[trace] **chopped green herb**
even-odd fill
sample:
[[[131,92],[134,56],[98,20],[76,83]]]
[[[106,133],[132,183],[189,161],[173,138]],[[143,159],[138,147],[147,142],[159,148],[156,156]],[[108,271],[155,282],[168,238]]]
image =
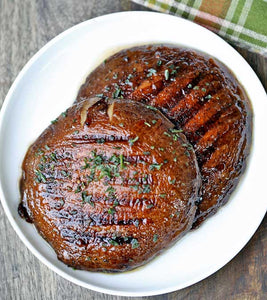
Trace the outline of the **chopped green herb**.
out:
[[[169,78],[169,71],[167,68],[164,73],[165,79],[166,80],[170,79]]]
[[[46,167],[42,164],[38,164],[38,166],[39,170],[43,171],[45,168]]]
[[[91,261],[91,258],[89,257],[86,258],[87,261]]]
[[[195,90],[199,90],[199,86],[196,86],[192,89]]]
[[[136,191],[140,188],[139,187],[138,185],[135,185],[131,187]]]
[[[165,148],[161,147],[157,148],[161,151],[165,151]]]
[[[73,134],[75,134],[75,135],[79,133],[78,129],[77,131],[76,129]]]
[[[119,165],[120,164],[120,160],[119,156],[118,156],[115,154],[113,154],[109,160],[111,162],[115,164],[115,165]]]
[[[151,68],[147,70],[149,71],[148,72],[147,77],[151,77],[153,75],[157,73],[157,71],[155,69]]]
[[[119,205],[119,203],[116,199],[113,204],[113,207],[115,207]]]
[[[137,136],[133,139],[131,139],[127,142],[129,142],[130,146],[134,146],[132,145],[140,138]]]
[[[186,149],[185,154],[186,156],[190,157],[190,154]]]
[[[114,73],[113,78],[113,79],[117,79],[118,78],[118,74],[116,73]]]
[[[111,239],[109,242],[110,244],[114,246],[118,246],[119,245],[118,242],[114,241],[116,240]]]
[[[189,89],[193,88],[192,87],[192,84],[188,84],[187,87]]]
[[[168,129],[173,133],[180,133],[184,131],[181,129]]]
[[[176,179],[171,180],[170,178],[169,180],[170,185],[171,184],[175,184],[176,180]]]
[[[189,150],[193,150],[193,146],[191,144],[187,144],[187,149]]]
[[[156,111],[158,110],[154,107],[149,105],[146,105],[146,108]],[[152,122],[153,124],[153,121]]]
[[[104,94],[102,93],[100,94],[96,94],[95,96],[99,98],[103,98]]]
[[[163,164],[161,163],[162,164],[153,163],[155,164],[151,164],[149,167],[150,172],[151,171],[155,169],[157,170],[161,170],[160,169]]]
[[[106,189],[106,193],[108,193],[110,195],[115,193],[115,189],[111,186],[110,186]]]
[[[78,185],[75,191],[75,193],[77,193],[81,192],[81,187],[82,186]]]
[[[42,183],[46,183],[47,179],[46,179],[45,175],[38,170],[34,170],[35,173],[37,177],[36,178],[36,179],[39,183],[44,182]]]
[[[162,65],[162,61],[160,60],[157,61],[157,66],[161,66]]]
[[[67,117],[67,110],[61,114],[63,117]]]
[[[167,194],[163,193],[159,195],[161,198],[165,198],[167,196],[165,195]]]
[[[58,122],[58,118],[57,118],[53,120],[52,119],[51,123],[54,124]]]
[[[99,138],[101,139],[97,139],[96,141],[98,144],[102,144],[105,143],[105,139],[103,138]]]
[[[164,136],[165,135],[169,137],[171,137],[171,136],[168,132],[164,132]]]
[[[210,94],[206,96],[205,95],[205,99],[211,99],[212,97]]]
[[[174,157],[173,160],[175,162],[177,162],[177,157]]]
[[[131,242],[132,249],[138,248],[140,246],[137,239],[132,239]]]
[[[50,159],[54,161],[57,162],[56,153],[52,152],[54,153],[51,153],[50,157],[52,158]]]
[[[200,89],[204,92],[206,92],[206,88],[204,88]]]
[[[152,122],[151,120],[152,124],[156,124],[157,120],[152,120]]]
[[[151,127],[151,125],[147,122],[145,122],[143,123],[149,127]]]
[[[84,158],[85,165],[80,168],[82,169],[86,169],[90,167],[89,163],[88,162],[87,158]]]
[[[120,154],[119,158],[120,156],[120,168],[123,169],[125,168],[124,159],[124,158],[123,154]]]
[[[144,185],[143,189],[143,193],[149,193],[151,190],[150,186],[148,185]]]
[[[45,145],[45,149],[48,150],[50,150],[50,147],[47,145]]]
[[[114,98],[118,98],[120,95],[121,97],[122,91],[118,86],[116,86],[116,90],[113,92],[112,97]]]
[[[151,145],[153,146],[150,146],[151,149],[155,149],[155,146]]]
[[[93,208],[94,206],[94,202],[90,201],[92,200],[92,195],[88,195],[87,191],[83,191],[82,194],[82,198],[83,202],[90,204]]]
[[[137,227],[139,226],[139,220],[137,219],[132,223]]]
[[[35,154],[35,156],[42,155],[44,154],[44,151],[40,149],[38,149],[38,150]]]
[[[120,150],[122,148],[118,146],[114,146],[111,148],[118,150]]]
[[[115,211],[115,209],[113,208],[109,208],[108,210],[108,214],[114,215]]]
[[[152,203],[147,205],[147,209],[149,209],[153,207],[154,207],[154,203],[153,205]]]
[[[154,234],[153,238],[153,242],[156,243],[158,239],[158,235],[156,234]]]
[[[97,167],[100,171],[99,180],[106,176],[111,179],[112,178],[111,171],[112,171],[111,167],[107,165],[108,166],[102,165],[100,165]]]
[[[143,154],[146,155],[150,155],[152,153],[148,151],[144,151]]]
[[[61,173],[65,178],[66,176],[67,178],[68,174],[66,171],[62,170]]]

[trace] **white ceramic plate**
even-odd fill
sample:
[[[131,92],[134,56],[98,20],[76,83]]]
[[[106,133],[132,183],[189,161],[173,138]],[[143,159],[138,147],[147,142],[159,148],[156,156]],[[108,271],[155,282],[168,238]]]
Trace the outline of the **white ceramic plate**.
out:
[[[0,195],[4,209],[14,229],[25,244],[43,263],[63,277],[81,286],[101,292],[129,296],[140,296],[161,294],[184,288],[205,278],[219,269],[235,256],[249,240],[259,225],[265,213],[267,205],[266,192],[267,148],[266,129],[267,97],[260,82],[248,64],[238,53],[219,37],[204,28],[185,20],[164,14],[145,12],[123,12],[104,16],[90,20],[73,27],[56,37],[38,52],[27,64],[18,76],[7,95],[1,112],[0,135],[0,178],[1,182]],[[27,223],[18,216],[17,209],[19,201],[18,183],[21,172],[20,167],[27,148],[50,123],[54,119],[63,111],[72,104],[79,88],[88,73],[106,57],[120,49],[139,44],[148,44],[151,43],[168,43],[186,46],[200,50],[214,56],[230,68],[245,88],[253,104],[254,116],[253,145],[248,168],[231,200],[218,213],[203,224],[200,229],[189,233],[173,247],[145,266],[135,271],[114,275],[73,270],[59,261],[51,247],[39,236],[33,225]]]

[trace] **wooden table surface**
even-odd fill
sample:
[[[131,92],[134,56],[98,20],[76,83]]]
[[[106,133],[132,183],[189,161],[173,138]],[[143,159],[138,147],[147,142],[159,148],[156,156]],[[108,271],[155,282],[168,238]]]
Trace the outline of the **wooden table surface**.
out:
[[[127,0],[9,0],[0,0],[0,107],[13,81],[27,61],[44,45],[55,36],[72,26],[85,20],[101,15],[119,11],[134,10],[148,10]],[[0,208],[0,299],[21,299],[25,300],[54,299],[58,300],[63,299],[141,299],[135,298],[119,297],[102,294],[82,288],[62,278],[50,270],[35,258],[20,240],[12,228],[3,212],[2,205]],[[164,295],[152,297],[154,299],[261,299],[267,299],[267,218],[265,218],[253,237],[241,252],[223,268],[208,278],[192,286],[179,291]],[[238,48],[237,49],[249,63],[258,75],[267,90],[267,59]]]

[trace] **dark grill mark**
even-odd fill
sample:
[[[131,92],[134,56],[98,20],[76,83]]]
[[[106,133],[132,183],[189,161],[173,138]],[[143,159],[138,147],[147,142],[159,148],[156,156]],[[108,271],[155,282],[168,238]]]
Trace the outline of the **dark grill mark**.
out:
[[[185,71],[185,74],[179,74],[161,91],[157,94],[155,98],[150,101],[151,105],[153,105],[162,109],[166,108],[170,109],[185,96],[189,91],[188,86],[193,81],[197,82],[200,73],[198,72],[191,72],[186,75],[188,76],[183,76],[187,73]]]
[[[70,141],[73,142],[75,142],[77,144],[81,144],[96,143],[101,144],[109,142],[113,143],[124,142],[129,140],[129,137],[127,136],[123,136],[107,135],[103,135],[99,134],[97,135],[91,135],[81,136],[81,137],[77,135],[77,137],[71,137]]]

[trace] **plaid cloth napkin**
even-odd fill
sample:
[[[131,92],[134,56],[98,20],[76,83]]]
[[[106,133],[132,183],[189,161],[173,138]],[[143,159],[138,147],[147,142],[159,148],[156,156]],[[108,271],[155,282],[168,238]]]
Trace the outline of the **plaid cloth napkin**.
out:
[[[267,0],[184,0],[164,0],[160,1],[154,0],[132,0],[135,2],[146,6],[152,9],[167,13],[173,14],[188,19],[206,27],[231,42],[263,55],[267,57]]]

